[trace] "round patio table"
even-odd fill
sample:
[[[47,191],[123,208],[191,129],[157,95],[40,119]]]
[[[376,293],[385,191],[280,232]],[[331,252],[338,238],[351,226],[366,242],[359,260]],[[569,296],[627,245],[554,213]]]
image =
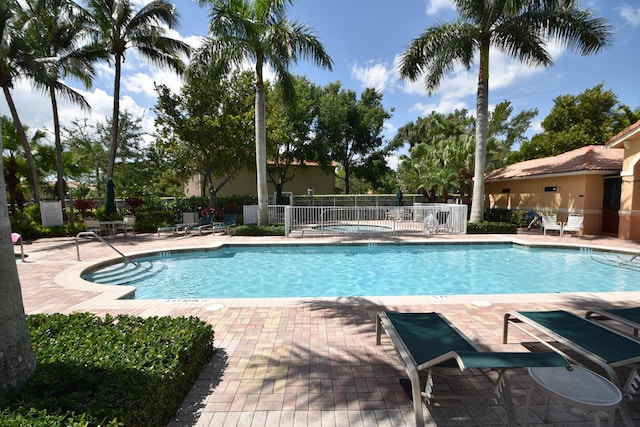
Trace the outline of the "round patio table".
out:
[[[595,426],[600,426],[599,410],[609,412],[609,426],[614,427],[615,410],[620,407],[622,400],[622,393],[613,383],[601,376],[585,368],[573,365],[571,370],[563,367],[535,367],[529,368],[529,374],[534,384],[527,394],[523,423],[523,427],[527,425],[528,414],[532,393],[537,390],[545,396],[545,408],[544,421],[548,422],[549,404],[549,399],[552,398],[568,405],[594,411]]]

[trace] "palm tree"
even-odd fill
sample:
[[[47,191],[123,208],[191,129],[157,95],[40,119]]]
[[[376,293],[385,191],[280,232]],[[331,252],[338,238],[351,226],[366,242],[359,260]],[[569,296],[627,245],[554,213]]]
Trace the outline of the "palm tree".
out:
[[[250,61],[255,65],[255,133],[258,209],[258,225],[269,224],[266,161],[265,91],[263,73],[264,66],[269,65],[273,68],[288,100],[293,100],[294,86],[294,79],[289,70],[290,66],[297,63],[299,57],[309,58],[317,65],[330,70],[333,62],[311,29],[305,25],[287,20],[287,9],[292,0],[198,0],[199,5],[210,5],[212,18],[209,28],[210,37],[202,52],[208,52],[221,60],[223,68],[239,67]]]
[[[168,67],[180,74],[185,70],[185,64],[180,55],[188,56],[190,52],[189,46],[183,42],[166,36],[167,30],[172,28],[177,24],[178,14],[173,5],[163,0],[154,0],[142,7],[139,11],[135,12],[131,0],[88,0],[87,8],[93,19],[94,25],[94,37],[113,61],[115,68],[111,139],[108,162],[106,182],[112,181],[118,143],[119,119],[119,106],[121,71],[127,49],[135,49],[143,58],[156,65]]]
[[[445,74],[459,64],[469,69],[477,58],[479,62],[479,69],[477,93],[476,140],[474,171],[474,184],[470,222],[482,222],[484,206],[484,180],[488,125],[489,57],[490,48],[495,48],[512,57],[534,66],[549,66],[553,62],[547,47],[548,40],[560,41],[567,47],[584,55],[598,52],[608,43],[612,30],[605,20],[594,17],[590,11],[579,9],[572,0],[525,0],[521,1],[505,0],[454,0],[460,18],[456,22],[440,24],[429,28],[417,38],[412,41],[400,59],[399,70],[402,77],[415,81],[424,74],[426,87],[430,95],[436,90]]]
[[[24,154],[29,167],[29,173],[33,194],[33,198],[36,203],[40,201],[39,181],[35,161],[25,132],[19,117],[12,95],[11,90],[15,81],[20,78],[33,79],[33,70],[38,67],[37,59],[32,54],[27,45],[22,26],[22,22],[19,18],[22,12],[19,2],[14,0],[3,0],[0,4],[0,83],[10,111],[17,132],[24,150]]]
[[[28,0],[25,9],[25,25],[26,39],[32,52],[41,58],[35,86],[41,87],[49,93],[52,105],[56,154],[57,188],[57,198],[64,200],[64,184],[63,151],[60,134],[60,126],[56,94],[58,93],[85,109],[91,108],[84,97],[61,81],[60,77],[72,76],[82,81],[87,88],[91,86],[94,70],[92,63],[97,60],[105,58],[104,53],[94,45],[83,43],[88,17],[85,11],[73,1],[65,0]]]
[[[0,293],[2,297],[0,304],[0,397],[19,389],[25,384],[35,370],[36,360],[31,343],[25,315],[20,283],[11,240],[11,226],[7,204],[7,198],[4,174],[4,162],[0,162],[0,276],[4,279],[0,280]],[[16,10],[17,5],[4,0],[0,5],[0,49],[1,53],[0,66],[0,79],[4,77],[11,77],[12,74],[5,74],[4,67],[7,63],[4,55],[9,51],[10,41],[7,31],[10,18]],[[2,136],[2,126],[0,126],[0,153],[3,153]],[[7,84],[5,96],[9,88]]]

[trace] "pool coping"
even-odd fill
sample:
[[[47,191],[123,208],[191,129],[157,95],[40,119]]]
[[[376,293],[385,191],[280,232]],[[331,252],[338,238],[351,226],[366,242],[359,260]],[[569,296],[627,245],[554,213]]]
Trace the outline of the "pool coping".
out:
[[[150,308],[159,305],[185,304],[213,311],[226,307],[289,306],[307,302],[311,300],[333,302],[356,301],[365,301],[369,304],[413,305],[418,304],[467,304],[481,306],[513,302],[514,294],[521,301],[533,302],[537,301],[560,302],[568,299],[599,299],[605,301],[619,301],[634,298],[640,299],[640,291],[604,292],[577,292],[555,293],[440,295],[394,296],[318,297],[242,298],[147,299],[139,301],[132,297],[135,292],[135,286],[99,284],[82,279],[81,274],[93,266],[112,263],[120,257],[106,257],[89,261],[82,261],[58,273],[54,279],[55,283],[64,288],[91,293],[93,296],[75,306],[75,310],[93,309],[111,307],[125,308],[134,305]],[[452,245],[489,244],[501,244],[508,243],[531,248],[580,249],[589,249],[609,253],[636,254],[637,250],[630,248],[616,248],[595,244],[564,242],[535,242],[518,238],[518,235],[481,235],[481,237],[462,240],[440,239],[416,239],[397,241],[379,240],[372,238],[342,242],[324,239],[294,239],[257,241],[213,241],[209,244],[199,245],[162,249],[149,249],[127,254],[130,259],[165,251],[215,250],[227,246],[317,245],[360,245],[377,244],[392,245],[396,244],[423,245],[448,244]]]

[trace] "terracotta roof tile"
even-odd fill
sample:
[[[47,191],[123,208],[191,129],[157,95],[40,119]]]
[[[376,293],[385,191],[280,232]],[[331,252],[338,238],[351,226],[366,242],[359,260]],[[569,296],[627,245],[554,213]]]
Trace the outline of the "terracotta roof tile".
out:
[[[622,131],[610,138],[605,144],[608,146],[612,143],[612,146],[617,148],[617,145],[621,142],[623,142],[624,137],[628,135],[629,134],[633,133],[633,131],[640,127],[640,120],[639,120]]]
[[[608,149],[603,146],[599,146],[591,145],[561,154],[557,156],[530,160],[510,165],[490,172],[485,175],[485,181],[493,181],[542,175],[558,174],[583,171],[619,171],[622,169],[624,150],[615,148]]]

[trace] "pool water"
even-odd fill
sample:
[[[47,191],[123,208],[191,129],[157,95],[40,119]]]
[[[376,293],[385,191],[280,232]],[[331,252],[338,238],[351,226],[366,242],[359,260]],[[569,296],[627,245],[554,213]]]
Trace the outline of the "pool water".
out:
[[[389,245],[385,244],[344,245],[288,245],[224,247],[216,250],[169,253],[137,259],[138,263],[150,263],[156,272],[149,277],[129,284],[136,287],[136,299],[231,298],[321,297],[480,294],[504,294],[625,291],[640,290],[640,273],[637,269],[621,268],[616,264],[596,262],[590,251],[551,249],[535,249],[506,244]],[[84,275],[83,279],[99,281],[89,275]]]

